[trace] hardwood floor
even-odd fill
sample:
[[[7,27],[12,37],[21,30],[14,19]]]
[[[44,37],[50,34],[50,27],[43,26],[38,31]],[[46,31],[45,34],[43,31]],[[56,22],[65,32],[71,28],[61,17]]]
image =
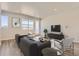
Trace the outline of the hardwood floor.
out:
[[[64,56],[74,56],[74,54],[73,50],[68,50],[64,51]]]
[[[1,42],[0,51],[0,56],[23,56],[22,52],[21,52],[16,43],[15,40],[5,40]]]

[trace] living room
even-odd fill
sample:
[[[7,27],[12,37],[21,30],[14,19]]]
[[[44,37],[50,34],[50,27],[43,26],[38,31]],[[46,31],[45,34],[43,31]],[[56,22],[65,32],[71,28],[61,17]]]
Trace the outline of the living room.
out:
[[[42,38],[46,36],[44,32],[45,28],[48,33],[53,33],[55,32],[51,31],[51,26],[54,25],[60,25],[61,29],[59,32],[57,32],[59,34],[63,33],[64,37],[63,41],[64,40],[65,40],[63,44],[64,45],[66,45],[62,48],[66,48],[67,44],[69,49],[72,48],[73,50],[74,51],[70,50],[71,52],[71,55],[69,51],[68,54],[67,54],[68,56],[70,55],[74,56],[77,55],[78,57],[79,53],[78,50],[79,50],[78,46],[79,42],[78,43],[79,33],[79,27],[78,29],[79,21],[78,23],[79,15],[78,17],[79,13],[79,3],[77,2],[0,2],[0,13],[1,17],[0,22],[0,47],[1,45],[0,50],[4,52],[1,52],[0,55],[6,56],[5,55],[10,55],[9,52],[10,54],[10,51],[6,52],[5,53],[5,49],[6,49],[6,51],[8,50],[6,46],[10,45],[10,43],[12,47],[12,42],[15,42],[16,46],[17,45],[15,41],[16,41],[15,39],[17,35],[16,34],[27,36],[27,35],[31,36],[35,36],[36,42],[37,40],[38,42],[38,38],[36,38],[36,36],[38,36],[40,41],[40,38],[44,39],[46,38]],[[15,52],[11,53],[11,55],[19,55],[21,56],[19,53],[21,52],[13,53]],[[52,52],[53,53],[51,53],[48,55],[52,54],[52,57],[55,53],[56,56],[56,53],[58,51],[54,50],[57,51],[55,52],[54,53],[51,48],[50,49]],[[48,44],[47,42],[47,46],[44,46],[46,47],[44,48],[49,47],[51,46],[48,46],[50,45],[49,41]],[[28,55],[27,52],[23,54],[22,55],[24,55],[25,54],[25,56]],[[6,48],[2,48],[2,46],[4,46],[3,44],[5,44],[5,47]],[[54,44],[52,41],[51,45],[52,44]],[[25,42],[21,42],[21,44],[23,43]],[[8,43],[5,43],[6,42],[8,41]],[[18,46],[17,49],[18,51]],[[10,50],[13,51],[15,50]],[[24,49],[23,51],[25,52]],[[63,53],[65,54],[64,51]],[[55,33],[56,35],[56,31]],[[22,37],[21,39],[23,39]],[[53,37],[52,39],[54,39]],[[70,39],[70,43],[69,41]]]

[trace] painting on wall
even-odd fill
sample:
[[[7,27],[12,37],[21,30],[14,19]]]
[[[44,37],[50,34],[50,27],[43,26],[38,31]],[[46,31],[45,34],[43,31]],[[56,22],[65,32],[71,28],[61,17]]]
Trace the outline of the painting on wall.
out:
[[[13,27],[20,27],[20,18],[15,17],[14,16],[12,20],[14,21],[12,21],[13,25]]]

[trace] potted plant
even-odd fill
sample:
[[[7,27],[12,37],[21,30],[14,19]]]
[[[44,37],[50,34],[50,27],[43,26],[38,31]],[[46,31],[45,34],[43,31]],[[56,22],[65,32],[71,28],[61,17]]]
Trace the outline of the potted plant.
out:
[[[47,38],[47,36],[48,30],[46,29],[45,28],[43,32],[45,33],[44,37]]]

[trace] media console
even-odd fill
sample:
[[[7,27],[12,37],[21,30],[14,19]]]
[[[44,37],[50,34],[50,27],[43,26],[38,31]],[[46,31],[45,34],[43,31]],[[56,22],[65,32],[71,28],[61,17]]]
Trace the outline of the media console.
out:
[[[62,33],[58,34],[53,33],[49,33],[47,34],[50,39],[54,39],[61,40],[65,37],[64,36]]]

